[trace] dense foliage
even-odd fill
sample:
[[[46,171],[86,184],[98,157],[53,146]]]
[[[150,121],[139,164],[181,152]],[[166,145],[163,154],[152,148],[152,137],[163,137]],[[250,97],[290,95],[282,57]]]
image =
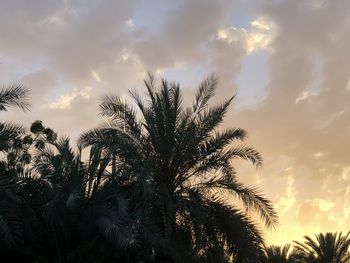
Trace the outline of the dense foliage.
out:
[[[350,263],[350,255],[349,250],[350,242],[349,233],[345,234],[340,233],[331,233],[329,232],[324,234],[322,233],[318,234],[313,238],[306,236],[304,237],[305,241],[301,242],[294,241],[293,247],[289,244],[282,247],[272,246],[267,248],[263,262],[270,263],[284,263],[282,262],[291,263]]]
[[[348,262],[349,236],[327,234],[325,238],[319,235],[316,242],[308,238],[305,244],[298,243],[290,253],[290,245],[283,248],[271,247],[266,249],[260,228],[251,218],[252,212],[261,217],[262,224],[269,228],[276,225],[277,217],[270,201],[265,198],[253,187],[246,186],[238,180],[232,161],[238,158],[247,160],[258,167],[263,160],[257,150],[242,143],[247,133],[239,128],[218,129],[234,97],[218,105],[209,106],[209,100],[213,97],[218,81],[212,76],[199,85],[192,107],[183,107],[180,88],[178,84],[162,80],[158,86],[151,75],[145,82],[148,97],[144,99],[135,91],[130,92],[133,102],[129,103],[116,95],[107,95],[101,99],[100,114],[108,119],[104,124],[81,135],[75,148],[71,146],[69,138],[58,137],[56,133],[40,121],[33,122],[28,132],[23,127],[7,122],[0,122],[0,249],[3,259],[9,262],[23,261],[28,262],[341,262]],[[0,89],[0,111],[16,105],[26,111],[29,107],[27,100],[28,90],[19,85]],[[323,249],[330,247],[325,261],[319,252],[318,245]]]

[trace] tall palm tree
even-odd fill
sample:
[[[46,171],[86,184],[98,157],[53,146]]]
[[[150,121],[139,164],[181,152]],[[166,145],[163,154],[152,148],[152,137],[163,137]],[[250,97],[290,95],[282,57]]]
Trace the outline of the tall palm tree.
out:
[[[231,97],[219,105],[209,107],[209,101],[213,97],[218,81],[215,77],[207,78],[200,84],[192,107],[186,109],[182,103],[182,94],[178,84],[163,79],[158,89],[154,77],[150,75],[145,81],[148,98],[144,101],[136,91],[130,92],[137,109],[130,103],[126,103],[120,96],[108,95],[103,98],[100,107],[101,115],[109,117],[108,125],[83,133],[79,141],[82,147],[90,146],[101,150],[109,159],[112,166],[111,171],[121,170],[121,175],[111,174],[111,180],[118,180],[120,176],[125,178],[130,191],[129,204],[131,210],[137,208],[133,228],[138,234],[134,244],[150,255],[153,260],[161,262],[228,262],[234,258],[238,263],[247,258],[256,258],[263,253],[263,239],[259,230],[247,214],[251,211],[257,212],[267,227],[276,225],[277,216],[269,200],[264,197],[253,187],[247,187],[238,181],[232,161],[238,158],[247,160],[260,167],[263,159],[256,150],[239,142],[246,138],[246,131],[236,128],[218,129],[234,97]],[[237,205],[237,201],[244,207],[243,211]]]
[[[2,157],[0,161],[0,246],[2,256],[5,253],[4,248],[11,247],[23,238],[23,226],[22,222],[23,216],[22,209],[22,205],[16,193],[16,186],[13,179],[15,175],[12,171],[9,170],[9,165],[14,159],[14,151],[21,147],[19,141],[25,130],[22,126],[14,124],[10,122],[4,122],[0,121],[0,149]],[[21,85],[10,85],[12,86],[0,88],[0,111],[7,111],[9,107],[14,106],[18,107],[25,111],[29,109],[29,104],[27,100],[29,91]]]
[[[349,233],[343,236],[342,232],[337,233],[331,233],[329,232],[325,234],[321,233],[317,235],[315,240],[308,236],[303,237],[305,238],[304,243],[298,242],[295,241],[295,248],[304,258],[305,262],[320,263],[346,263],[350,262],[350,255],[349,251],[350,241]]]

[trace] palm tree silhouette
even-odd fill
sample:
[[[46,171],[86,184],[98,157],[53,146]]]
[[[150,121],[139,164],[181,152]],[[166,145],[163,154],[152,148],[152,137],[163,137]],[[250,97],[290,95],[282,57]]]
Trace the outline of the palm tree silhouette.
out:
[[[25,111],[29,110],[30,105],[27,99],[28,99],[29,90],[21,85],[11,85],[11,86],[0,88],[0,111],[7,111],[9,107],[14,107],[12,106],[18,107]],[[10,122],[0,122],[0,151],[3,151],[9,148],[9,143],[11,142],[21,134],[23,134],[25,130],[22,126],[14,124]]]
[[[301,263],[304,261],[298,261],[297,255],[290,244],[285,244],[287,245],[279,246],[273,246],[275,245],[270,246],[265,249],[265,255],[263,258],[262,262],[265,263],[297,263],[297,262]]]
[[[295,248],[304,258],[305,262],[320,263],[344,263],[349,262],[350,258],[349,248],[350,242],[349,233],[343,236],[342,232],[337,233],[331,233],[330,232],[323,234],[324,233],[317,234],[315,240],[308,236],[303,237],[305,238],[304,243],[298,242],[295,241]]]
[[[9,169],[9,165],[14,158],[14,153],[9,151],[19,146],[20,137],[24,134],[25,130],[21,125],[14,124],[10,122],[4,122],[0,121],[0,150],[2,155],[0,162],[0,231],[1,253],[5,256],[3,248],[13,247],[15,243],[23,238],[22,223],[21,221],[23,217],[20,200],[18,198],[13,178],[14,174]],[[21,85],[11,85],[11,86],[0,88],[0,111],[7,111],[9,107],[15,106],[20,108],[25,111],[29,109],[30,106],[27,100],[29,92],[26,88]]]
[[[263,253],[263,240],[259,229],[248,216],[247,211],[257,212],[267,227],[275,226],[277,217],[269,200],[263,197],[255,188],[246,186],[239,182],[231,161],[237,158],[248,160],[257,166],[261,165],[262,159],[259,153],[253,148],[237,142],[244,141],[247,132],[238,128],[230,128],[218,131],[218,127],[223,121],[225,115],[234,97],[229,98],[221,104],[209,107],[209,100],[213,97],[217,84],[217,80],[214,76],[206,79],[199,85],[193,106],[189,108],[183,107],[181,90],[178,84],[163,79],[158,90],[154,77],[150,74],[145,81],[148,97],[144,101],[136,91],[130,92],[136,108],[118,96],[110,95],[103,97],[100,107],[101,115],[109,117],[108,123],[100,127],[82,134],[79,142],[82,147],[91,146],[101,151],[120,172],[110,180],[119,180],[118,176],[127,179],[132,190],[129,205],[138,211],[134,221],[133,229],[144,229],[135,242],[139,247],[143,247],[158,262],[225,262],[234,256],[238,261],[248,258],[256,258]],[[241,210],[234,200],[238,200],[245,209]]]

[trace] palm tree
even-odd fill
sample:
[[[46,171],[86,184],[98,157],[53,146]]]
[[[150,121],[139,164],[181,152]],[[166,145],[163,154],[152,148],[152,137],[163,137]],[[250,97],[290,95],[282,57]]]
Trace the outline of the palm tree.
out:
[[[29,92],[27,88],[26,88],[21,85],[12,85],[8,87],[4,87],[0,89],[0,111],[7,111],[9,107],[14,106],[18,107],[25,111],[29,109],[30,105],[27,100]],[[0,122],[0,151],[7,150],[9,147],[9,143],[15,139],[21,134],[23,134],[25,130],[22,126],[14,124],[10,122]]]
[[[136,91],[130,92],[137,109],[118,96],[108,95],[103,98],[100,107],[101,114],[110,118],[108,124],[82,134],[79,142],[82,147],[90,146],[103,152],[113,166],[110,171],[120,171],[119,175],[111,174],[111,181],[124,179],[124,187],[129,189],[128,203],[134,217],[132,230],[137,233],[134,246],[158,262],[229,262],[233,260],[240,262],[247,258],[255,258],[263,253],[263,239],[258,228],[249,217],[248,212],[253,211],[258,213],[267,227],[275,226],[277,217],[269,200],[263,197],[255,188],[246,186],[239,182],[231,160],[239,158],[247,160],[259,167],[263,161],[260,155],[254,148],[236,142],[243,141],[246,137],[246,132],[238,128],[218,129],[234,97],[229,98],[221,104],[209,107],[209,100],[213,97],[217,84],[217,79],[213,77],[208,78],[201,83],[196,94],[192,108],[183,108],[181,91],[178,84],[162,80],[159,90],[152,75],[145,82],[148,98],[144,101]],[[237,201],[243,205],[243,211],[237,205]]]
[[[0,161],[0,245],[0,253],[5,256],[7,248],[12,247],[23,239],[23,215],[22,204],[16,193],[16,185],[13,179],[15,175],[9,168],[9,164],[15,159],[14,152],[18,150],[21,146],[20,140],[25,131],[24,127],[8,122],[0,122],[0,150],[3,158]],[[27,100],[29,91],[21,85],[11,85],[13,86],[5,87],[0,89],[0,111],[7,111],[9,107],[14,106],[19,107],[25,111],[29,109],[29,104]]]
[[[265,252],[266,254],[264,258],[263,262],[268,263],[289,263],[293,262],[289,257],[291,245],[289,244],[287,244],[283,246],[270,246],[266,248]]]
[[[331,233],[329,232],[325,234],[321,233],[316,236],[316,240],[313,240],[311,237],[307,236],[304,237],[305,239],[304,243],[299,242],[295,241],[295,248],[304,258],[305,262],[320,263],[346,263],[350,262],[350,255],[349,250],[350,242],[349,233],[343,236],[342,232],[337,233]]]
[[[109,155],[96,148],[91,148],[87,164],[81,161],[80,149],[74,149],[70,146],[69,138],[58,138],[51,129],[44,126],[41,121],[37,121],[32,124],[30,129],[31,133],[25,135],[17,150],[19,154],[14,156],[21,156],[21,151],[30,152],[30,169],[24,169],[21,162],[5,166],[0,171],[0,251],[9,257],[30,262],[110,262],[114,260],[119,260],[123,262],[135,262],[133,254],[127,254],[125,248],[132,246],[136,237],[132,222],[138,212],[138,208],[129,208],[128,199],[132,190],[128,178],[118,170],[114,179],[106,168],[109,162]],[[134,253],[140,259],[148,255],[140,251]],[[32,146],[36,147],[34,151],[27,150]],[[150,231],[141,229],[138,233]]]
[[[44,144],[37,148],[32,160],[32,169],[27,173],[16,177],[16,192],[19,198],[28,207],[26,222],[28,230],[25,234],[23,246],[27,252],[27,258],[31,258],[36,262],[110,262],[118,259],[124,262],[135,262],[131,255],[125,254],[125,248],[133,244],[135,237],[131,222],[133,215],[129,213],[128,199],[128,192],[122,187],[128,183],[122,179],[118,170],[118,180],[110,180],[111,176],[106,167],[109,161],[102,152],[95,148],[91,149],[87,164],[81,161],[81,154],[79,149],[74,150],[70,145],[69,138],[49,139],[41,137]],[[47,128],[36,122],[31,128],[37,138],[40,131],[44,132]],[[137,208],[132,210],[137,213]]]

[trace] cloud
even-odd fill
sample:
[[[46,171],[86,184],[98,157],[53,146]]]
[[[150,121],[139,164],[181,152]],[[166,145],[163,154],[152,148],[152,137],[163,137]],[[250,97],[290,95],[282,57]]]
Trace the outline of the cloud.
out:
[[[319,209],[323,212],[325,212],[330,210],[335,207],[335,203],[332,202],[327,200],[317,198],[312,201],[319,207]]]
[[[308,91],[302,91],[299,95],[295,100],[295,103],[298,104],[300,102],[307,100],[308,103],[310,103],[312,102],[308,99],[312,96],[314,96]]]
[[[296,196],[297,192],[295,188],[294,183],[295,180],[293,175],[291,173],[287,178],[287,183],[285,196],[280,197],[277,201],[275,206],[280,216],[284,216],[289,210],[293,208],[296,202]]]
[[[134,28],[135,30],[135,25],[133,20],[131,19],[129,19],[125,21],[126,25],[133,30]]]
[[[269,21],[264,17],[260,17],[250,22],[251,29],[239,28],[232,26],[228,28],[219,29],[217,33],[217,39],[227,41],[228,43],[237,42],[242,44],[248,54],[261,49],[268,49],[270,44],[273,40],[276,30],[274,24],[270,21]]]
[[[58,109],[62,110],[66,109],[70,109],[74,100],[76,100],[78,97],[83,99],[88,100],[90,99],[91,95],[92,88],[90,87],[85,87],[85,88],[79,91],[77,89],[73,89],[73,91],[67,94],[63,95],[62,95],[56,100],[50,103],[49,106],[52,109]]]
[[[101,79],[99,75],[95,70],[91,69],[90,68],[90,72],[92,76],[97,82],[101,82]]]
[[[347,231],[348,226],[344,222],[348,212],[349,202],[344,202],[350,182],[344,180],[347,176],[348,157],[350,153],[349,135],[350,93],[347,89],[350,72],[350,58],[347,45],[350,44],[350,14],[343,10],[350,7],[349,2],[325,1],[319,6],[306,8],[302,2],[294,1],[284,1],[279,3],[267,3],[261,8],[260,16],[269,18],[276,27],[275,35],[269,45],[272,51],[269,56],[270,80],[265,90],[267,96],[256,108],[243,110],[230,117],[231,122],[247,129],[250,133],[250,142],[260,150],[266,158],[262,176],[265,182],[262,186],[275,194],[271,195],[282,215],[280,221],[281,228],[279,234],[268,234],[271,239],[282,240],[296,235],[291,233],[298,227],[297,235],[312,234],[319,231]],[[273,168],[275,162],[281,162],[281,154],[295,159],[292,164],[294,181],[293,188],[298,190],[292,195],[287,192],[288,186],[276,174],[285,179],[284,173]]]
[[[341,174],[341,178],[346,181],[350,180],[350,166],[347,166],[343,168]]]
[[[214,36],[220,25],[226,23],[229,18],[229,10],[232,5],[229,1],[224,1],[197,0],[193,1],[179,1],[178,5],[174,6],[164,22],[160,30],[156,35],[144,33],[145,35],[141,40],[136,42],[134,46],[135,51],[143,62],[146,68],[152,71],[163,68],[168,68],[180,63],[203,63],[207,58],[207,54],[205,48],[206,43]]]
[[[32,113],[25,114],[15,110],[2,115],[4,119],[10,119],[28,125],[36,119],[42,119],[46,124],[55,128],[61,134],[70,134],[75,138],[83,130],[94,127],[100,120],[96,113],[100,95],[113,92],[127,97],[127,89],[142,87],[142,81],[147,71],[175,78],[181,83],[186,83],[184,101],[191,100],[192,80],[201,79],[214,71],[220,79],[216,102],[240,91],[238,80],[244,61],[252,60],[252,67],[245,74],[254,79],[260,72],[255,66],[254,55],[264,54],[269,74],[267,86],[259,89],[259,103],[237,111],[232,108],[228,115],[225,125],[245,128],[250,134],[248,143],[256,147],[265,157],[264,167],[257,172],[251,167],[239,165],[239,178],[248,184],[258,185],[267,196],[273,200],[281,215],[279,231],[269,235],[270,240],[280,241],[324,230],[347,230],[346,220],[350,218],[350,183],[349,166],[350,146],[349,141],[350,91],[349,87],[350,73],[350,26],[349,1],[310,0],[304,1],[260,1],[253,3],[246,1],[212,1],[208,0],[154,1],[147,2],[147,9],[151,14],[142,14],[145,3],[137,0],[127,1],[38,1],[13,0],[3,1],[0,11],[0,30],[2,37],[0,44],[0,75],[4,83],[23,82],[31,88]],[[141,24],[147,18],[147,26]],[[256,96],[252,91],[247,96]]]

